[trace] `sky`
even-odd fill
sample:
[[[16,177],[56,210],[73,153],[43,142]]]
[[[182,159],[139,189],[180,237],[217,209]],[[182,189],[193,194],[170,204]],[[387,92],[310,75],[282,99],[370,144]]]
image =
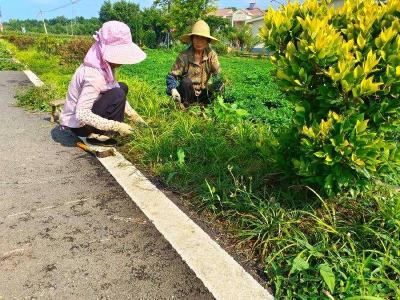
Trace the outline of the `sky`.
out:
[[[47,11],[62,6],[71,2],[71,0],[0,0],[0,5],[2,13],[3,21],[6,21],[10,19],[37,19],[40,10]],[[62,15],[68,18],[73,16],[96,17],[104,0],[80,0],[80,2],[76,3],[74,11],[72,10],[72,6],[70,6],[51,12],[45,14],[45,18],[51,18]],[[249,4],[249,0],[218,0],[218,7],[229,7],[231,6],[241,8],[246,8]],[[272,0],[257,0],[257,6],[263,9],[265,9],[270,6],[276,7],[278,5]],[[139,3],[142,8],[151,6],[154,0],[131,0],[131,2]]]

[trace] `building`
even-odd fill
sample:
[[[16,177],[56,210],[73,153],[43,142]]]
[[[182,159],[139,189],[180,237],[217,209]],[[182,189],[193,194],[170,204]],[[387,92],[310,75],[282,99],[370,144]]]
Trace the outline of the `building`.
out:
[[[265,11],[261,10],[260,8],[256,7],[256,0],[251,0],[250,3],[249,7],[246,10],[247,13],[254,18],[260,17],[265,15]]]
[[[252,34],[254,37],[258,37],[261,29],[263,27],[264,23],[264,16],[259,16],[261,17],[254,18],[246,21],[245,23],[249,25],[252,29]],[[253,52],[262,52],[264,48],[264,44],[263,43],[259,43],[253,48]]]
[[[235,10],[231,8],[218,8],[217,10],[209,14],[210,15],[223,18],[226,19],[231,19],[233,14]]]
[[[251,26],[252,30],[253,36],[258,36],[260,30],[264,24],[264,16],[260,16],[249,20],[246,20],[245,24],[247,24]]]
[[[256,18],[264,16],[265,12],[260,9],[256,6],[256,0],[250,0],[250,3],[248,8],[244,9],[222,8],[218,9],[210,14],[211,15],[219,17],[230,20],[232,26],[239,26],[254,18]]]

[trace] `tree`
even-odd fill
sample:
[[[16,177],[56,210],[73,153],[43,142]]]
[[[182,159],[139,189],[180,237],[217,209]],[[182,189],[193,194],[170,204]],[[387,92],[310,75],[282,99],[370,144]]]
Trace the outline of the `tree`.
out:
[[[259,42],[258,38],[253,36],[252,32],[252,28],[247,24],[244,24],[234,28],[233,32],[230,35],[230,39],[234,46],[241,48],[239,49],[242,50],[246,49],[245,50],[249,51]]]
[[[214,33],[218,32],[222,34],[227,34],[232,31],[232,27],[229,20],[221,17],[209,15],[207,15],[204,19],[210,27],[212,32]]]
[[[215,9],[215,0],[172,0],[170,5],[170,9],[168,13],[168,16],[171,21],[171,26],[175,29],[176,35],[180,36],[181,35],[190,30],[193,24],[200,19],[204,19],[208,13]],[[168,1],[160,1],[163,2],[170,2]]]
[[[153,3],[153,7],[156,8],[160,8],[164,10],[169,11],[171,7],[173,0],[155,0]]]
[[[112,5],[110,1],[111,0],[108,0],[104,2],[100,9],[99,16],[99,18],[100,22],[104,23],[106,22],[114,19],[114,13]]]
[[[100,10],[99,17],[100,21],[104,23],[105,22],[114,20],[123,22],[128,25],[131,29],[132,33],[132,37],[135,42],[140,44],[143,38],[142,17],[139,5],[134,3],[128,2],[126,0],[116,1],[113,5],[110,1],[105,1]]]
[[[155,47],[162,42],[165,35],[169,28],[168,22],[162,9],[157,8],[153,6],[153,7],[144,10],[142,14],[142,19],[143,29],[145,33],[145,44],[150,47]]]

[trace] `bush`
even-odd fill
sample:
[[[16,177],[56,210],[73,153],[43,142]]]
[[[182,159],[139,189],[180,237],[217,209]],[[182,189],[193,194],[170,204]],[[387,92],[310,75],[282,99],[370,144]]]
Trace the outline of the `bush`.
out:
[[[230,33],[229,38],[232,45],[237,47],[238,49],[239,47],[241,51],[246,51],[250,52],[254,47],[256,45],[259,43],[259,38],[253,36],[252,29],[249,24],[245,24],[238,27],[235,27],[233,31]]]
[[[143,44],[148,47],[151,48],[157,48],[157,38],[156,34],[154,30],[148,30],[143,33]]]
[[[47,54],[48,56],[57,54],[60,50],[60,49],[65,42],[65,40],[53,36],[45,35],[41,35],[37,37],[36,41],[37,49]]]
[[[21,50],[25,50],[34,45],[35,43],[35,38],[31,36],[25,35],[21,35],[13,34],[11,35],[4,35],[3,38],[14,44],[17,48]]]
[[[224,35],[220,34],[215,34],[214,36],[219,40],[218,42],[212,45],[212,49],[214,49],[217,53],[219,55],[226,55],[228,52],[228,47],[229,41]]]
[[[383,177],[396,171],[400,164],[400,156],[395,147],[398,143],[400,108],[400,60],[398,54],[400,39],[399,1],[390,0],[385,4],[371,0],[346,1],[342,8],[334,9],[329,1],[306,0],[304,4],[292,3],[281,7],[279,11],[269,10],[265,17],[265,25],[261,33],[267,47],[276,53],[272,58],[277,67],[277,76],[283,89],[287,91],[292,101],[296,103],[296,113],[293,124],[298,128],[297,144],[299,148],[298,155],[293,161],[297,174],[305,178],[307,182],[316,183],[329,194],[355,186],[364,186],[375,177]]]
[[[391,171],[389,161],[394,158],[390,155],[397,155],[395,143],[390,143],[384,140],[384,136],[379,136],[372,130],[368,128],[368,120],[364,120],[364,115],[349,114],[346,118],[333,112],[329,112],[327,120],[322,120],[319,124],[315,123],[311,126],[304,125],[301,135],[300,155],[298,159],[293,160],[296,170],[307,178],[309,182],[323,186],[325,190],[328,194],[332,194],[336,191],[350,188],[354,191],[363,187],[367,186],[373,174],[377,173],[379,168],[381,173]]]
[[[76,64],[82,62],[88,51],[93,44],[94,43],[93,39],[80,37],[81,38],[72,39],[61,45],[61,46],[58,52],[62,59],[62,62],[68,65]]]

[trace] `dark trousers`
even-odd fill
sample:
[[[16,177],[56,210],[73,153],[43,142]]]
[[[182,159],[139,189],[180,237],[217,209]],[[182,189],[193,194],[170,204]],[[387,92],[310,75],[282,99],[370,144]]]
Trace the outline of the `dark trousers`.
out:
[[[192,80],[189,78],[184,78],[180,83],[180,84],[177,89],[181,96],[181,101],[186,107],[193,103],[208,104],[210,103],[210,91],[206,89],[202,90],[201,94],[198,96],[195,95],[195,89],[194,91]]]
[[[119,82],[120,88],[114,88],[109,90],[103,94],[101,96],[94,104],[92,108],[93,113],[102,117],[106,119],[121,122],[123,122],[124,118],[124,114],[127,94],[128,94],[128,87],[125,83]],[[104,132],[94,127],[87,125],[83,127],[79,128],[71,128],[71,131],[75,133],[77,136],[81,136],[86,137],[93,133],[104,134]]]

